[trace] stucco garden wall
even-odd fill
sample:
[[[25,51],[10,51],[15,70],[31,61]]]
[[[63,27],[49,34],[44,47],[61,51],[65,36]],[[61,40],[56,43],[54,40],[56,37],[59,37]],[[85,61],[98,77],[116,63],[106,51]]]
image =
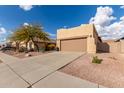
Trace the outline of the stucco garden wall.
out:
[[[124,53],[124,40],[120,40],[121,44],[121,48],[120,46],[121,50],[121,53]]]
[[[99,51],[104,52],[117,53],[121,53],[122,49],[121,51],[121,42],[119,40],[118,42],[112,41],[106,41],[108,42],[99,43],[98,46]]]

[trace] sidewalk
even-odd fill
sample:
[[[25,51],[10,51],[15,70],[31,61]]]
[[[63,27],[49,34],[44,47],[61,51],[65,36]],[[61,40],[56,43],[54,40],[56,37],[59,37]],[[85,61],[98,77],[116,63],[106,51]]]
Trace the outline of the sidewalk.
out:
[[[39,81],[39,82],[32,86],[35,88],[105,88],[103,86],[93,83],[90,82],[76,77],[70,75],[57,71],[56,72]]]
[[[16,74],[15,73],[15,72],[8,67],[8,66],[3,63],[1,63],[0,66],[0,88],[25,88],[29,87],[29,84],[27,83],[21,78]]]

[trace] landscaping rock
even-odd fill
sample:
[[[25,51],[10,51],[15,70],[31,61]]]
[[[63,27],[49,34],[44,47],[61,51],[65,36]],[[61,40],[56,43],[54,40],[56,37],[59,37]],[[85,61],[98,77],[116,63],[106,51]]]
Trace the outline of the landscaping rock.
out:
[[[33,56],[31,54],[27,54],[24,56],[28,57]]]

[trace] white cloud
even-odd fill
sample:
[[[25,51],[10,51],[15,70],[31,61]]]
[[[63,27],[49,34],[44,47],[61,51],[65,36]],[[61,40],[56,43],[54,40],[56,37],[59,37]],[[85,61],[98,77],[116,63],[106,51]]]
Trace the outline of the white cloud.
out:
[[[32,9],[34,7],[31,5],[20,5],[18,6],[24,10],[24,11],[28,11]]]
[[[113,9],[109,7],[105,6],[107,7],[103,7],[101,6],[97,8],[97,11],[95,16],[90,19],[90,23],[91,23],[102,26],[106,26],[110,24],[111,22],[112,21],[116,19],[116,17],[112,16],[113,12]]]
[[[24,26],[28,26],[30,24],[25,22],[23,25]]]
[[[103,38],[101,39],[117,39],[123,36],[124,36],[124,16],[120,17],[120,20],[117,22],[118,21],[114,22],[115,19],[116,21],[116,17],[115,17],[112,15],[114,11],[113,10],[112,8],[107,6],[105,7],[100,6],[99,8],[98,6],[95,16],[90,19],[89,23],[94,24],[95,24],[95,26],[99,35]]]
[[[0,27],[0,43],[4,41],[5,41],[6,35],[7,35],[7,31],[4,27]]]
[[[7,31],[6,30],[4,27],[0,27],[0,35],[5,34],[6,34]]]
[[[124,16],[120,17],[120,20],[123,21],[124,20]]]
[[[114,35],[112,34],[116,35],[113,37],[119,38],[124,36],[124,16],[122,16],[118,22],[115,22],[110,25],[107,27],[106,26],[106,30],[110,32],[110,34]]]
[[[49,32],[48,33],[49,35],[53,37],[55,37],[57,35]]]
[[[124,7],[124,6],[123,4],[122,6],[119,7],[123,9]]]

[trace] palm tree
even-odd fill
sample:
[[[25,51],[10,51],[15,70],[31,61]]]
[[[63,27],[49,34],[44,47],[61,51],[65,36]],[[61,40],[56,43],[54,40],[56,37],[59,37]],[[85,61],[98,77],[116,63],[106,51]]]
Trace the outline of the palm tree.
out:
[[[15,42],[16,40],[16,38],[19,42],[23,42],[21,41],[25,42],[26,46],[27,49],[27,46],[29,42],[29,40],[30,42],[31,40],[39,53],[39,47],[35,41],[35,39],[39,39],[44,41],[48,40],[46,41],[50,40],[49,35],[48,33],[44,32],[41,26],[39,25],[25,25],[27,26],[22,26],[17,30],[15,31],[11,37],[11,39],[12,37]]]

